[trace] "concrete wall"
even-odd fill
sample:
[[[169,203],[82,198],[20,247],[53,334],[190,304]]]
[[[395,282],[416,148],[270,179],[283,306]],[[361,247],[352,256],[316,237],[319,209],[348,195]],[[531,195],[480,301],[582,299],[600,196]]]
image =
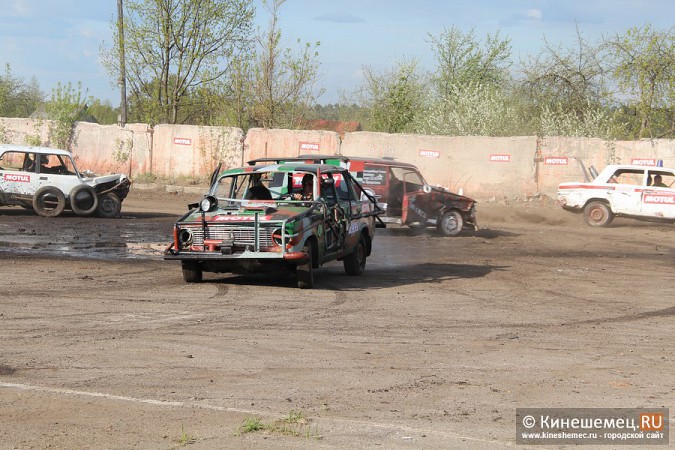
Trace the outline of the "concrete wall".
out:
[[[534,180],[534,158],[536,150],[536,139],[532,137],[493,138],[489,137],[454,137],[358,132],[347,134],[340,148],[341,155],[350,156],[391,157],[417,165],[427,181],[457,191],[461,188],[466,195],[481,198],[497,196],[504,197],[520,197],[524,195],[532,195],[538,191]]]
[[[303,154],[337,154],[340,143],[338,133],[326,131],[269,129],[253,128],[248,131],[244,143],[244,161],[259,158],[270,158],[296,156]]]
[[[150,172],[163,177],[205,177],[210,175],[220,161],[225,168],[237,167],[241,165],[244,136],[243,131],[237,128],[223,127],[210,127],[179,125],[156,125],[154,131]]]
[[[660,158],[666,167],[675,167],[675,140],[658,140],[606,142],[598,139],[551,137],[540,139],[533,137],[458,137],[411,135],[364,132],[346,133],[342,141],[336,132],[302,130],[250,129],[246,135],[238,128],[177,125],[158,125],[152,128],[145,124],[129,124],[122,128],[115,125],[104,126],[88,123],[77,123],[71,148],[79,168],[101,173],[122,172],[133,178],[146,173],[165,178],[207,178],[220,161],[225,169],[242,166],[250,159],[295,156],[302,154],[339,154],[348,156],[391,157],[417,165],[429,183],[441,185],[481,200],[508,198],[512,199],[544,194],[554,197],[559,183],[566,181],[583,181],[583,173],[577,161],[581,160],[588,166],[593,165],[599,170],[609,163],[631,163],[637,160],[642,163],[655,164]],[[49,121],[0,118],[0,142],[25,144],[30,136],[39,136],[43,145],[49,146]]]

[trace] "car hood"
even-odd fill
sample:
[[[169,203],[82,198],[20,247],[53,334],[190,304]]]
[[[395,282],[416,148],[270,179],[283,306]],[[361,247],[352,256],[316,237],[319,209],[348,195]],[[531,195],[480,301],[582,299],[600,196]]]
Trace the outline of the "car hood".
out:
[[[475,203],[474,199],[455,193],[446,188],[439,186],[430,186],[431,190],[432,191],[428,194],[432,196],[433,200],[438,201],[442,203],[450,202],[454,202],[471,205]]]
[[[302,205],[298,206],[285,205],[265,206],[257,206],[234,208],[218,208],[211,212],[205,213],[204,218],[207,223],[245,223],[254,221],[257,213],[259,221],[281,221],[294,218],[300,218],[308,215],[317,208],[311,208]],[[202,214],[197,208],[187,214],[182,220],[184,222],[202,222]]]
[[[97,176],[88,177],[84,178],[91,184],[94,185],[98,185],[111,182],[115,182],[122,181],[128,178],[123,174],[109,174],[111,175]]]

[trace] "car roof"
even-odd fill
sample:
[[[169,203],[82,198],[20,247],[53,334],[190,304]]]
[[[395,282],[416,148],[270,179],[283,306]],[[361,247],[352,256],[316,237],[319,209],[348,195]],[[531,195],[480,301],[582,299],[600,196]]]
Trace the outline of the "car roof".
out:
[[[283,162],[286,163],[300,161],[319,161],[324,162],[328,160],[338,160],[346,163],[350,161],[357,161],[388,166],[411,168],[417,168],[414,164],[398,161],[392,158],[375,158],[354,156],[336,155],[308,154],[304,154],[296,157],[264,158],[255,159],[248,162],[249,165],[254,165],[260,163],[267,163],[272,162],[279,163]]]
[[[347,169],[328,164],[310,164],[303,161],[284,162],[277,164],[253,165],[245,167],[229,169],[222,172],[220,175],[231,175],[264,172],[305,172],[315,174],[331,172],[342,172]]]
[[[70,156],[72,152],[65,150],[46,147],[34,146],[21,145],[15,144],[0,144],[0,153],[4,153],[8,151],[12,151],[32,153],[43,154],[53,154],[66,156]]]
[[[655,166],[637,165],[623,165],[615,164],[613,165],[609,165],[604,168],[603,171],[612,170],[610,171],[621,170],[638,170],[642,171],[646,170],[653,171],[658,171],[671,172],[675,171],[675,169],[664,167]]]

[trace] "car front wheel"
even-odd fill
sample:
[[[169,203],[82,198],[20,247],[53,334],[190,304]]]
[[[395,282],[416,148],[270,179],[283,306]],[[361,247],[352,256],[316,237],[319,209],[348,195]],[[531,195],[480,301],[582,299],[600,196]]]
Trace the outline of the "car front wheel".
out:
[[[298,264],[296,270],[297,284],[298,288],[305,289],[309,289],[313,288],[314,284],[313,273],[313,264],[312,247],[311,242],[306,242],[303,248],[303,250],[308,256],[307,262],[303,264]]]
[[[614,216],[608,205],[602,202],[595,201],[589,203],[584,209],[583,216],[588,225],[596,227],[603,227],[608,225],[613,221]]]
[[[203,277],[203,272],[201,267],[198,262],[190,261],[182,261],[182,272],[185,283],[198,283],[202,281]]]
[[[445,236],[457,236],[461,231],[463,227],[463,217],[458,211],[452,210],[447,212],[443,215],[438,223],[438,230]]]
[[[366,239],[362,233],[355,250],[344,258],[343,263],[345,271],[348,275],[357,276],[362,274],[365,270],[367,249]]]
[[[120,214],[121,210],[121,201],[119,197],[115,194],[111,192],[100,195],[98,201],[98,205],[96,209],[97,215],[104,218],[115,218]]]

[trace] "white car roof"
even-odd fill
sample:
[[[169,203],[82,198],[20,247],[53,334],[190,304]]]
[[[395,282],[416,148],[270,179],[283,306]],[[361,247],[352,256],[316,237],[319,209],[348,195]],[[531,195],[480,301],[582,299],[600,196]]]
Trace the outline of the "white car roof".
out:
[[[602,172],[610,170],[613,172],[619,169],[628,170],[643,170],[660,171],[660,170],[673,172],[675,169],[664,167],[651,166],[639,165],[607,165]]]
[[[4,153],[8,151],[15,151],[32,153],[43,154],[51,154],[67,156],[71,156],[71,152],[65,150],[46,147],[32,146],[12,144],[0,144],[0,154]]]

